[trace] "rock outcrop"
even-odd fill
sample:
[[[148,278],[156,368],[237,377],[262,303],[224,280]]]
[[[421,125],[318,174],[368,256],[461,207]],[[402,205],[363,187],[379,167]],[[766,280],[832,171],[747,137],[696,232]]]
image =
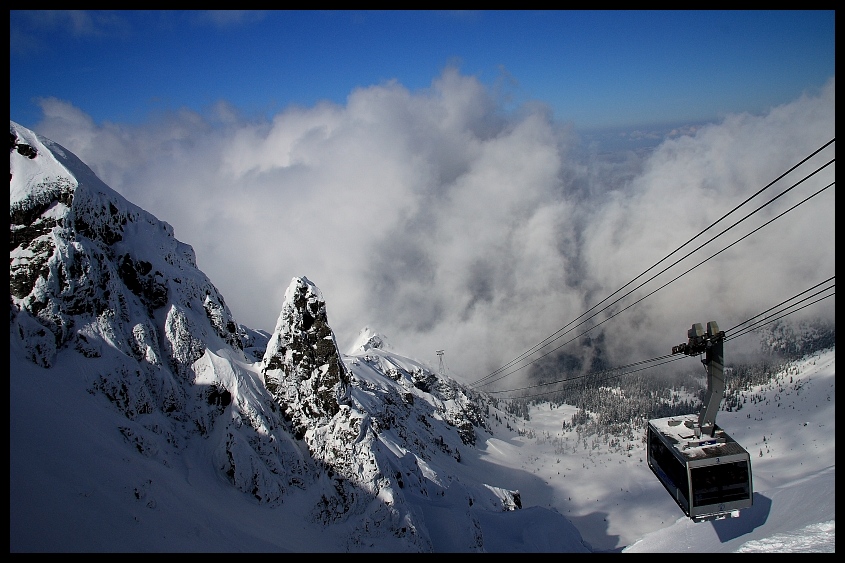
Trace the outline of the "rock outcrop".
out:
[[[282,310],[262,361],[262,370],[267,388],[280,405],[286,418],[292,421],[297,437],[302,438],[308,430],[324,425],[339,412],[342,405],[348,402],[348,376],[337,347],[335,337],[328,323],[325,302],[319,289],[307,277],[294,278],[286,291]]]

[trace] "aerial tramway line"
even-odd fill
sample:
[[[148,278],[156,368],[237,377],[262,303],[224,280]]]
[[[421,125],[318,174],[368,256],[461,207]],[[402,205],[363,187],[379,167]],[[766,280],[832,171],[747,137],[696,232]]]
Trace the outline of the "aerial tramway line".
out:
[[[702,408],[698,413],[649,420],[647,424],[647,464],[685,514],[695,522],[739,516],[739,510],[753,506],[753,489],[750,456],[746,450],[715,423],[716,414],[725,395],[724,342],[735,338],[835,295],[835,275],[742,322],[728,330],[729,336],[712,321],[708,323],[706,333],[701,324],[695,324],[688,332],[688,342],[672,348],[672,356],[683,354],[690,356],[706,355],[702,361],[707,374],[707,390]],[[505,391],[493,391],[489,393],[511,392],[569,381],[562,380]],[[665,359],[670,356],[662,356],[624,366],[620,369]],[[821,286],[826,286],[802,299],[796,300]],[[634,372],[626,372],[607,378],[612,379]],[[668,363],[664,361],[635,371]]]
[[[734,228],[835,162],[835,158],[820,166],[765,203],[732,224],[705,242],[675,261],[588,317],[587,315],[677,253],[762,193],[772,187],[835,142],[835,136],[780,175],[667,255],[557,331],[504,365],[470,384],[471,387],[484,387],[505,378],[535,362],[540,358],[530,360],[530,355],[548,346],[613,306],[693,254]],[[636,301],[616,312],[540,357],[544,357],[628,309],[707,262],[834,185],[834,181],[789,208],[722,249]]]
[[[753,506],[753,486],[750,456],[746,450],[715,423],[716,414],[725,395],[724,341],[745,334],[767,316],[727,338],[714,321],[708,322],[706,332],[701,324],[694,324],[688,332],[688,342],[672,348],[672,355],[704,356],[703,363],[707,373],[707,389],[703,406],[699,413],[648,420],[647,427],[647,464],[684,513],[695,522],[739,516],[739,511]],[[530,355],[544,348],[611,307],[721,236],[835,162],[833,158],[699,246],[588,317],[591,312],[665,261],[760,194],[777,183],[834,142],[833,138],[649,268],[550,336],[501,367],[471,384],[472,388],[488,386],[526,367],[540,358],[529,359]],[[656,289],[540,357],[544,357],[628,309],[835,185],[833,181]],[[804,301],[833,288],[827,287]],[[832,277],[803,293],[830,281]],[[829,297],[836,293],[816,299],[813,303]],[[500,393],[516,391],[511,389],[492,393]],[[664,359],[660,357],[642,363]]]

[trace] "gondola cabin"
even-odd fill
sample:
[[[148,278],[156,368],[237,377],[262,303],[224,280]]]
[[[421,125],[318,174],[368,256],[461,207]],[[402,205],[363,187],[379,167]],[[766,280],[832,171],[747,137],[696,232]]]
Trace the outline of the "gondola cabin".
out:
[[[695,430],[698,423],[698,415],[692,414],[649,420],[647,432],[647,463],[685,514],[695,521],[718,519],[739,515],[739,510],[752,506],[753,498],[752,473],[749,453],[716,425],[712,435],[700,434],[697,438]]]
[[[739,515],[739,511],[753,505],[753,490],[750,457],[747,451],[714,423],[725,391],[724,352],[725,334],[714,321],[709,321],[705,332],[701,323],[693,324],[688,333],[688,342],[672,347],[672,353],[693,356],[705,355],[702,361],[707,373],[707,390],[702,408],[698,416],[694,414],[649,420],[647,430],[647,455],[648,465],[687,516],[696,521],[716,519]]]

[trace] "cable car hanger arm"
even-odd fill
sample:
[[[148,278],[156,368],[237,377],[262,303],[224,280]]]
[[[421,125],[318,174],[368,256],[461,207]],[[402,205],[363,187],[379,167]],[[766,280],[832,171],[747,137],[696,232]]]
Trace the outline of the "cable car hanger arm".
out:
[[[716,429],[715,420],[719,407],[725,392],[724,367],[724,331],[720,331],[715,321],[709,321],[705,332],[701,323],[693,324],[688,333],[688,342],[672,347],[672,355],[681,353],[692,356],[704,353],[705,358],[701,360],[707,371],[707,388],[704,404],[700,413],[698,424],[694,430],[696,437],[700,437],[703,432],[713,437]]]

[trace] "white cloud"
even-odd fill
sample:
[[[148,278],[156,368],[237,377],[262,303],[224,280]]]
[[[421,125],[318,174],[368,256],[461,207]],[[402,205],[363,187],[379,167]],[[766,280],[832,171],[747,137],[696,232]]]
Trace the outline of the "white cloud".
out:
[[[426,91],[412,92],[395,82],[353,90],[344,106],[322,104],[309,108],[289,108],[266,122],[247,122],[223,103],[208,117],[186,111],[159,117],[139,126],[97,124],[73,106],[55,99],[41,101],[45,119],[34,129],[71,149],[117,191],[174,226],[177,238],[194,246],[200,266],[219,287],[239,322],[271,331],[291,277],[306,275],[320,287],[328,303],[329,318],[343,350],[366,324],[387,335],[404,354],[436,364],[435,350],[445,349],[450,368],[470,382],[488,374],[469,371],[471,366],[492,371],[548,336],[624,284],[835,135],[835,81],[817,97],[805,97],[762,116],[736,115],[663,143],[649,157],[602,158],[578,146],[576,137],[540,107],[530,106],[508,115],[479,81],[448,68]],[[730,326],[834,274],[834,197],[831,190],[605,325],[610,360],[633,361],[667,353],[672,345],[684,340],[690,323],[716,320]]]

